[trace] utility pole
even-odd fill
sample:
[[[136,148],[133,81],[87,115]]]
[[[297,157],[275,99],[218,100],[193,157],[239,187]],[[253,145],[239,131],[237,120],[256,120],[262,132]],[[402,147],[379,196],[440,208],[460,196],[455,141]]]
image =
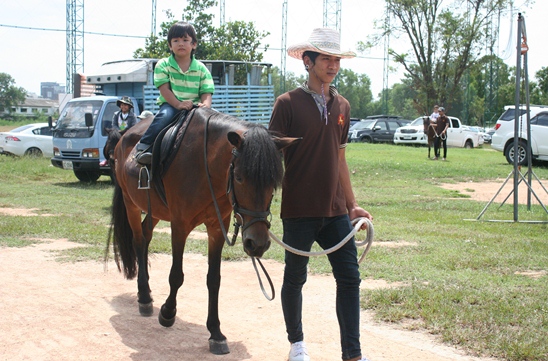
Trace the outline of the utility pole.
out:
[[[156,0],[152,0],[152,8],[151,31],[151,35],[155,37],[156,35],[156,12],[157,4]]]
[[[281,56],[280,80],[280,94],[285,92],[286,61],[287,53],[287,18],[288,4],[288,0],[283,0],[282,11],[282,33]]]
[[[337,30],[340,35],[341,25],[341,4],[342,0],[324,0],[323,8],[324,12],[323,26],[331,28]]]
[[[83,73],[84,69],[84,0],[67,0],[66,5],[66,92],[69,94],[73,93],[74,89],[74,83],[73,76],[77,73]]]

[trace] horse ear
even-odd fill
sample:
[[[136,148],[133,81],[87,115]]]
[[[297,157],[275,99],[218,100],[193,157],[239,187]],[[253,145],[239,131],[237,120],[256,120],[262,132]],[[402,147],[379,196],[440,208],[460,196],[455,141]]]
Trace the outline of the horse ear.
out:
[[[229,141],[234,147],[239,148],[241,145],[243,141],[243,139],[242,134],[238,133],[239,132],[230,131],[229,133],[228,131],[227,137]]]
[[[297,138],[287,137],[279,137],[273,136],[272,138],[274,141],[276,145],[278,150],[281,150],[291,145],[295,142],[297,142],[303,139],[302,137]]]

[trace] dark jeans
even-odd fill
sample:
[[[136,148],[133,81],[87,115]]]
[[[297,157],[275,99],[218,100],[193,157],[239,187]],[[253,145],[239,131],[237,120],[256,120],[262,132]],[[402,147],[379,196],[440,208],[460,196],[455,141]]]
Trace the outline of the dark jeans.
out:
[[[179,111],[166,102],[161,105],[158,112],[147,130],[140,140],[141,144],[149,145],[153,144],[156,138],[161,131],[171,122],[174,117]]]
[[[360,306],[359,291],[360,279],[359,266],[357,262],[357,251],[353,238],[341,248],[328,256],[336,283],[336,311],[339,324],[342,355],[342,359],[349,359],[361,355],[360,342]],[[338,243],[348,235],[352,229],[348,215],[329,218],[305,218],[283,219],[283,241],[290,246],[305,251],[309,251],[315,241],[324,249],[330,248]],[[286,251],[284,277],[281,294],[282,305],[288,339],[292,343],[304,340],[302,320],[302,288],[307,279],[307,267],[309,258]]]
[[[440,137],[435,137],[434,142],[434,152],[436,157],[439,157],[440,155],[440,141],[442,144],[444,152],[443,158],[446,158],[447,156],[447,139],[445,134],[445,139],[443,139]]]

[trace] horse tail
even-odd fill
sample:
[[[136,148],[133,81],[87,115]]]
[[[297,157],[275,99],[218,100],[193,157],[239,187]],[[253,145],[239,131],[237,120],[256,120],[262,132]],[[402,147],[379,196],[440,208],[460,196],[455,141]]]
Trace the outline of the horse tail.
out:
[[[122,190],[118,182],[115,181],[112,207],[111,220],[111,224],[107,244],[105,260],[107,260],[111,237],[112,235],[112,241],[115,261],[119,271],[122,272],[122,266],[124,275],[128,279],[134,279],[137,273],[137,262],[136,253],[133,244],[133,233],[129,223]]]

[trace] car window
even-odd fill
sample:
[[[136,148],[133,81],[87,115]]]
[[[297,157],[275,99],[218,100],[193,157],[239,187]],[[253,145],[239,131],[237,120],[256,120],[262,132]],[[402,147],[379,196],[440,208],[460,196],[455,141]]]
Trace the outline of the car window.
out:
[[[12,133],[18,133],[23,131],[32,127],[32,125],[23,125],[25,126],[21,126],[10,131]]]
[[[380,127],[380,130],[388,130],[387,125],[385,121],[378,121],[375,125],[375,127]]]
[[[531,119],[531,124],[533,124],[541,126],[548,126],[548,113],[541,113]]]
[[[450,118],[450,120],[452,124],[452,128],[459,128],[459,123],[457,119],[454,119]]]
[[[33,130],[32,129],[32,133],[36,135],[47,135],[51,136],[52,134],[51,129],[48,127],[39,127],[41,128],[37,128]]]
[[[370,129],[372,128],[375,121],[371,120],[366,120],[368,121],[361,121],[352,126],[351,130],[357,130]]]
[[[405,124],[402,121],[402,125],[396,121],[388,121],[388,125],[391,130],[395,130],[401,126]]]
[[[52,136],[52,131],[50,127],[41,127],[40,130],[40,134],[43,135],[48,136]]]
[[[102,135],[106,137],[107,133],[106,129],[110,129],[112,126],[112,121],[114,114],[119,108],[116,104],[116,102],[112,102],[108,103],[103,114],[102,121]]]
[[[499,120],[508,121],[514,120],[516,115],[515,110],[515,108],[509,108],[511,109],[508,109],[500,116]],[[519,114],[520,116],[526,113],[526,110],[524,109],[519,109]]]
[[[413,126],[423,125],[423,117],[418,117],[420,118],[416,118],[413,122],[412,121],[410,125]]]

